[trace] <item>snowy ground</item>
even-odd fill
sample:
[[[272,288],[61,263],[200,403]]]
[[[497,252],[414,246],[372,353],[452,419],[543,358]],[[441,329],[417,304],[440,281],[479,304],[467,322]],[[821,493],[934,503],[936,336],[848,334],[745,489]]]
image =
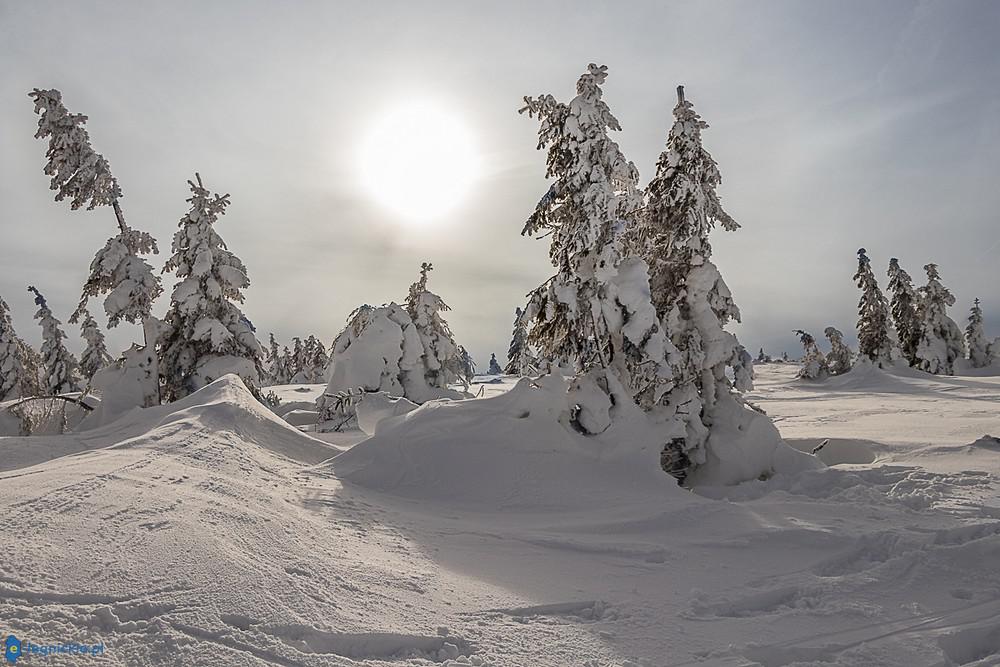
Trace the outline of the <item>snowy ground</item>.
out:
[[[514,667],[736,665],[1000,665],[1000,443],[979,437],[1000,432],[1000,378],[899,377],[872,370],[814,385],[794,381],[794,365],[758,367],[758,389],[751,395],[799,450],[832,439],[819,454],[832,468],[691,494],[655,477],[580,483],[585,464],[565,464],[557,452],[519,460],[520,441],[476,472],[491,481],[487,493],[434,472],[448,469],[444,462],[405,460],[400,465],[438,480],[420,494],[405,486],[358,484],[350,465],[322,462],[364,438],[358,431],[322,442],[295,430],[262,409],[239,385],[222,380],[190,398],[81,435],[0,439],[0,531],[6,538],[0,564],[0,631],[37,643],[105,642],[103,657],[24,656],[22,664],[213,665],[500,665]],[[310,401],[321,388],[280,390],[285,401]],[[509,386],[485,385],[490,396]],[[484,423],[487,435],[500,425]]]

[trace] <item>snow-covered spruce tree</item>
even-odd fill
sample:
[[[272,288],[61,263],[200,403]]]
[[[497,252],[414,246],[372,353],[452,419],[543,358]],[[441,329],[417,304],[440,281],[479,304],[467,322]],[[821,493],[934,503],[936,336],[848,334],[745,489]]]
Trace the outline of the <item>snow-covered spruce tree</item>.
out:
[[[35,295],[34,300],[38,308],[35,317],[42,329],[41,366],[41,392],[47,395],[56,395],[80,390],[79,363],[64,345],[66,335],[61,327],[61,321],[55,318],[44,297],[33,285],[27,289]]]
[[[979,299],[975,297],[965,332],[965,340],[968,352],[968,358],[973,368],[981,368],[991,364],[991,356],[983,325],[983,317]]]
[[[928,279],[927,284],[918,290],[920,300],[918,308],[921,336],[917,346],[916,355],[918,368],[933,374],[952,375],[954,361],[964,356],[964,346],[962,332],[958,326],[947,314],[947,307],[955,304],[955,298],[941,282],[936,264],[931,263],[924,266]]]
[[[891,317],[896,331],[902,354],[911,366],[916,364],[916,350],[920,337],[920,321],[918,315],[918,298],[910,276],[905,270],[900,267],[897,258],[891,258],[888,269]]]
[[[464,346],[460,345],[458,347],[458,354],[462,364],[462,375],[467,386],[471,383],[475,376],[476,370],[476,365],[471,355]]]
[[[424,380],[430,389],[443,389],[456,382],[465,382],[467,365],[460,356],[458,346],[448,325],[440,313],[450,310],[441,297],[427,289],[428,274],[433,268],[432,264],[424,262],[421,266],[420,278],[410,286],[409,293],[404,304],[422,344],[424,355]]]
[[[107,350],[105,343],[105,337],[98,324],[88,311],[84,310],[78,314],[82,317],[81,330],[81,337],[86,341],[86,346],[80,358],[80,370],[85,380],[89,382],[97,372],[111,364],[112,359]]]
[[[801,366],[799,371],[797,377],[804,379],[816,380],[826,378],[829,374],[829,369],[826,356],[820,351],[814,338],[811,334],[802,330],[794,330],[799,337],[804,349],[804,353],[801,362]]]
[[[0,402],[35,395],[39,392],[38,377],[38,361],[36,353],[16,334],[10,315],[7,303],[0,297]]]
[[[830,375],[839,375],[850,371],[853,365],[853,353],[849,347],[843,342],[843,333],[834,327],[830,326],[825,329],[824,333],[831,345],[831,350],[826,356],[826,360]]]
[[[492,375],[499,375],[503,374],[503,370],[500,366],[495,355],[495,353],[491,353],[491,357],[489,362],[489,366],[487,374]]]
[[[290,370],[292,378],[291,382],[304,382],[303,375],[303,371],[306,365],[305,350],[303,346],[301,338],[297,337],[293,337],[293,343],[291,355],[292,363]]]
[[[277,373],[278,361],[280,357],[280,350],[272,331],[269,335],[269,342],[263,366],[268,385],[283,384],[278,381]]]
[[[56,192],[56,202],[69,197],[74,210],[86,204],[88,210],[101,206],[112,206],[120,230],[94,257],[78,308],[70,318],[70,323],[77,323],[90,297],[107,294],[104,304],[110,327],[116,327],[122,320],[143,326],[145,349],[134,347],[126,353],[123,374],[131,379],[128,383],[110,381],[103,383],[116,392],[127,391],[135,394],[132,398],[135,404],[145,407],[159,403],[159,375],[153,348],[159,332],[158,322],[151,314],[152,303],[162,292],[161,280],[142,256],[159,252],[151,234],[128,227],[119,203],[122,193],[106,159],[94,150],[84,125],[88,116],[70,113],[63,104],[59,90],[35,90],[30,95],[35,103],[35,112],[40,115],[36,138],[48,139],[47,162],[43,173],[52,176],[50,188]],[[127,397],[117,395],[113,401],[124,408]]]
[[[315,336],[311,335],[304,342],[297,337],[293,339],[294,343],[292,357],[294,361],[295,372],[289,382],[296,383],[322,383],[324,372],[329,360],[324,345]]]
[[[237,305],[245,300],[242,292],[250,283],[243,262],[228,249],[213,227],[229,204],[229,195],[213,195],[204,187],[200,175],[196,174],[196,182],[188,181],[193,195],[187,200],[192,208],[180,221],[172,243],[172,254],[163,271],[175,271],[178,281],[173,290],[160,341],[161,369],[166,399],[171,401],[185,396],[227,373],[237,373],[251,388],[259,386],[263,352],[252,325]]]
[[[857,324],[857,332],[859,348],[858,353],[860,358],[866,358],[879,367],[884,367],[891,364],[893,357],[893,347],[889,329],[889,305],[879,286],[872,269],[865,249],[858,249],[858,268],[853,279],[862,292],[858,305],[859,317]]]
[[[538,149],[548,149],[546,176],[555,180],[523,227],[522,234],[544,233],[551,235],[550,258],[557,272],[530,295],[526,318],[530,324],[528,340],[542,358],[554,363],[570,363],[579,371],[570,389],[572,403],[577,404],[571,421],[580,432],[594,434],[608,429],[616,413],[614,406],[630,398],[646,410],[659,404],[673,383],[668,356],[673,352],[650,300],[648,271],[644,260],[624,255],[623,230],[642,204],[636,167],[626,159],[608,133],[621,127],[602,98],[601,86],[607,77],[606,67],[591,64],[577,82],[575,98],[568,103],[557,102],[551,95],[525,99],[523,111],[540,121]]]
[[[723,209],[716,191],[722,180],[716,163],[702,144],[701,132],[708,127],[685,97],[683,87],[678,87],[678,101],[673,111],[674,120],[664,149],[658,160],[656,173],[646,189],[646,206],[629,235],[631,243],[650,265],[652,300],[676,350],[673,367],[676,386],[668,398],[686,424],[686,438],[674,443],[673,451],[665,452],[664,467],[678,474],[705,461],[705,448],[713,426],[719,419],[717,403],[724,398],[751,388],[752,360],[744,354],[736,336],[724,329],[730,321],[740,322],[740,313],[724,280],[711,259],[712,250],[708,235],[717,225],[730,232],[739,229],[738,223]],[[723,400],[724,410],[732,411],[742,406],[738,395],[735,401]],[[728,379],[727,368],[732,368],[736,386]]]
[[[528,339],[528,325],[524,310],[518,307],[515,311],[515,317],[513,325],[512,336],[507,355],[508,362],[504,370],[507,375],[527,375],[537,371],[537,365],[531,355]]]

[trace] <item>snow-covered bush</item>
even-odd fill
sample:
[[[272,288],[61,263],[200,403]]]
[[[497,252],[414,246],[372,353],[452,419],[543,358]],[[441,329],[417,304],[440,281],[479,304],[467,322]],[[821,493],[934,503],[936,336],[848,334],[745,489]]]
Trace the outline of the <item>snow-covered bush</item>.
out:
[[[80,370],[85,380],[90,381],[98,371],[111,364],[112,359],[107,350],[105,343],[105,337],[98,324],[88,311],[84,310],[80,314],[83,320],[81,324],[81,336],[87,343],[80,359]]]
[[[797,377],[804,379],[815,380],[823,379],[829,375],[829,369],[826,356],[819,350],[815,338],[810,334],[802,330],[794,330],[799,337],[804,349],[804,353],[801,362],[801,366],[799,371]]]
[[[825,329],[824,333],[831,345],[831,350],[826,356],[826,360],[830,375],[840,375],[851,370],[853,365],[854,355],[850,348],[844,343],[842,332],[832,326]]]
[[[981,368],[991,364],[991,356],[983,325],[983,316],[980,304],[980,300],[976,298],[972,307],[965,332],[965,340],[968,352],[968,358],[973,368]]]
[[[941,282],[936,264],[931,263],[924,266],[928,279],[927,284],[919,289],[920,337],[916,351],[916,357],[920,369],[933,374],[952,375],[954,361],[964,356],[964,347],[962,331],[958,326],[947,314],[947,307],[955,304],[955,298]]]
[[[62,323],[54,316],[42,294],[32,285],[27,289],[34,294],[34,300],[39,309],[34,316],[42,330],[41,365],[41,390],[43,394],[56,395],[81,390],[78,361],[65,346],[66,333],[61,328]]]
[[[9,308],[6,302],[0,297],[0,402],[39,394],[39,360],[36,353],[17,335],[10,317]]]
[[[892,341],[889,329],[889,305],[879,286],[872,269],[865,249],[861,247],[858,251],[858,267],[853,279],[862,292],[858,305],[859,317],[857,324],[858,350],[859,357],[865,357],[878,367],[890,366],[894,356]]]
[[[426,378],[459,377],[446,369],[441,359],[435,359],[433,370],[429,366],[424,344],[408,309],[394,303],[375,308],[365,303],[350,314],[346,328],[335,339],[330,352],[329,381],[323,395],[316,401],[321,423],[333,419],[340,413],[336,398],[339,393],[360,390],[364,392],[382,392],[395,397],[404,397],[416,403],[442,398],[460,399],[464,394],[444,386],[431,386]],[[436,331],[442,336],[448,325],[442,321],[444,328]],[[461,346],[456,346],[456,353],[460,355]]]
[[[255,335],[255,328],[237,306],[244,300],[242,292],[250,283],[244,263],[228,249],[213,227],[229,204],[229,195],[213,195],[203,185],[200,175],[196,174],[196,182],[188,181],[193,195],[187,200],[192,208],[180,221],[172,243],[172,254],[163,271],[175,271],[179,280],[172,291],[170,305],[160,338],[161,364],[160,372],[163,378],[165,397],[172,401],[187,395],[228,373],[235,373],[249,385],[259,386],[260,382],[262,349]]]

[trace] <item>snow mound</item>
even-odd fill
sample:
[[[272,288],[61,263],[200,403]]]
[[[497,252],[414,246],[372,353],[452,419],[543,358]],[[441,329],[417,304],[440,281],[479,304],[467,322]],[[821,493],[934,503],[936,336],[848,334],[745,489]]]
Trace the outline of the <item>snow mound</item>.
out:
[[[452,502],[489,503],[504,507],[561,508],[639,502],[675,501],[692,497],[659,467],[661,451],[673,432],[655,423],[634,405],[619,408],[635,412],[617,420],[601,435],[581,435],[568,426],[569,405],[565,379],[547,375],[534,381],[524,377],[506,394],[474,400],[430,402],[403,415],[381,418],[372,436],[329,462],[329,467],[344,481],[400,496]],[[698,474],[697,483],[728,484],[781,472],[791,473],[823,466],[816,459],[787,447],[765,416],[740,407],[739,419],[722,431],[714,453]]]

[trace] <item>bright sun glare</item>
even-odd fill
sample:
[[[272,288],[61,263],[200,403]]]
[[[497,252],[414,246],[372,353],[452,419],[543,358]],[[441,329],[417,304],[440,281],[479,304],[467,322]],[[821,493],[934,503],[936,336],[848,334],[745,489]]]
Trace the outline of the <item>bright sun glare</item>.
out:
[[[363,142],[361,150],[361,176],[365,187],[375,200],[409,222],[419,223],[432,222],[460,203],[479,175],[480,162],[470,133],[460,117],[444,108],[427,102],[419,102],[396,108],[377,119]]]

